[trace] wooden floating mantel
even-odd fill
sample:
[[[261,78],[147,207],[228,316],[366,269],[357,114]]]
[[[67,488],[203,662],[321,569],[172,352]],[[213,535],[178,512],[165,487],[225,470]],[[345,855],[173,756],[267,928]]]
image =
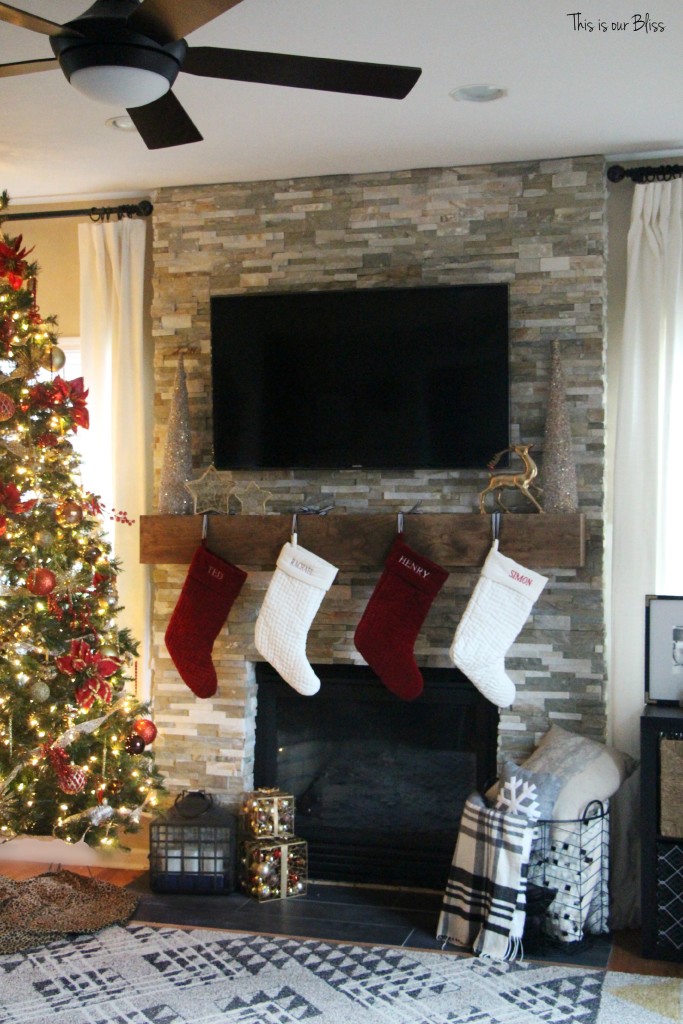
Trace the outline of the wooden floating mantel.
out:
[[[301,514],[297,516],[298,543],[343,570],[374,569],[383,565],[397,529],[397,514],[349,513],[332,513],[327,515]],[[509,514],[500,516],[499,543],[502,553],[532,568],[582,567],[585,562],[585,520],[582,514]],[[403,536],[407,544],[446,568],[482,566],[490,547],[492,539],[492,516],[475,513],[417,513],[403,516]],[[292,516],[282,514],[234,515],[209,515],[207,545],[215,554],[236,565],[267,570],[273,567],[282,546],[291,536]],[[140,561],[145,564],[188,564],[202,536],[203,515],[164,515],[141,516],[140,523]]]

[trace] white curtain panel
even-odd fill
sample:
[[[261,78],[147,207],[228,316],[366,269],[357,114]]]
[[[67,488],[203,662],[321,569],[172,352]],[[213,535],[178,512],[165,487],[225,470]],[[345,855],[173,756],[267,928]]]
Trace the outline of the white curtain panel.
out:
[[[138,218],[79,226],[81,344],[83,376],[89,392],[90,427],[83,443],[83,481],[85,488],[99,495],[110,512],[124,511],[135,526],[104,518],[115,555],[123,565],[117,581],[120,603],[125,607],[118,620],[141,643],[138,665],[138,697],[148,701],[150,690],[150,575],[147,568],[139,564],[139,516],[147,511],[151,453],[147,391],[149,387],[144,332],[144,283],[146,222]]]
[[[683,438],[683,179],[635,186],[628,240],[627,288],[622,351],[620,364],[615,446],[611,625],[611,697],[615,744],[633,754],[638,754],[638,731],[644,696],[645,599],[647,594],[683,595],[683,545],[681,535],[681,513],[683,509],[683,479],[681,449]]]

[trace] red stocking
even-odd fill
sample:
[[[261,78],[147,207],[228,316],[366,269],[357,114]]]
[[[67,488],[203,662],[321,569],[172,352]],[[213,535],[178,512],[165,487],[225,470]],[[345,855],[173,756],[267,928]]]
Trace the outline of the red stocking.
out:
[[[180,675],[193,692],[201,699],[214,696],[217,688],[217,677],[211,656],[214,643],[228,616],[229,612],[247,577],[247,573],[215,555],[202,545],[196,549],[183,587],[165,634],[166,646]]]
[[[435,563],[411,550],[399,534],[395,540],[381,576],[355,632],[354,640],[356,648],[388,689],[402,699],[413,700],[423,691],[423,679],[414,657],[414,645],[421,627],[434,599],[448,577],[448,572]]]

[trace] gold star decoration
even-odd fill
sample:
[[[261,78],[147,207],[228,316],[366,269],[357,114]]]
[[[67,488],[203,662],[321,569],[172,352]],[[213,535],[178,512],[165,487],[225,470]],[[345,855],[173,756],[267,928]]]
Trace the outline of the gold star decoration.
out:
[[[264,490],[257,485],[254,481],[250,481],[246,488],[241,491],[235,491],[234,496],[240,504],[240,509],[243,514],[262,514],[267,512],[267,504],[273,497],[272,493]]]
[[[194,499],[194,514],[213,512],[228,514],[229,510],[229,496],[235,481],[227,474],[218,472],[213,464],[198,479],[186,482],[185,486]]]

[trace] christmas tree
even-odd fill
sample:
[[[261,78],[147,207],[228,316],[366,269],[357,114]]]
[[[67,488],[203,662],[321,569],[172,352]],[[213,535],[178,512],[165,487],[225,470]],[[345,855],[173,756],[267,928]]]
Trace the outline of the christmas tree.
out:
[[[57,342],[55,318],[41,318],[36,302],[36,268],[21,238],[2,235],[0,239],[0,843],[19,835],[53,835],[71,843],[83,839],[90,845],[119,846],[119,833],[138,829],[143,811],[152,811],[162,782],[149,748],[157,729],[131,691],[138,645],[127,630],[117,628],[117,575],[120,570],[104,530],[104,518],[123,514],[104,510],[98,498],[82,487],[80,458],[71,441],[78,430],[88,428],[87,390],[81,377],[70,381],[59,375],[65,357]],[[0,210],[9,202],[5,192],[0,199]]]

